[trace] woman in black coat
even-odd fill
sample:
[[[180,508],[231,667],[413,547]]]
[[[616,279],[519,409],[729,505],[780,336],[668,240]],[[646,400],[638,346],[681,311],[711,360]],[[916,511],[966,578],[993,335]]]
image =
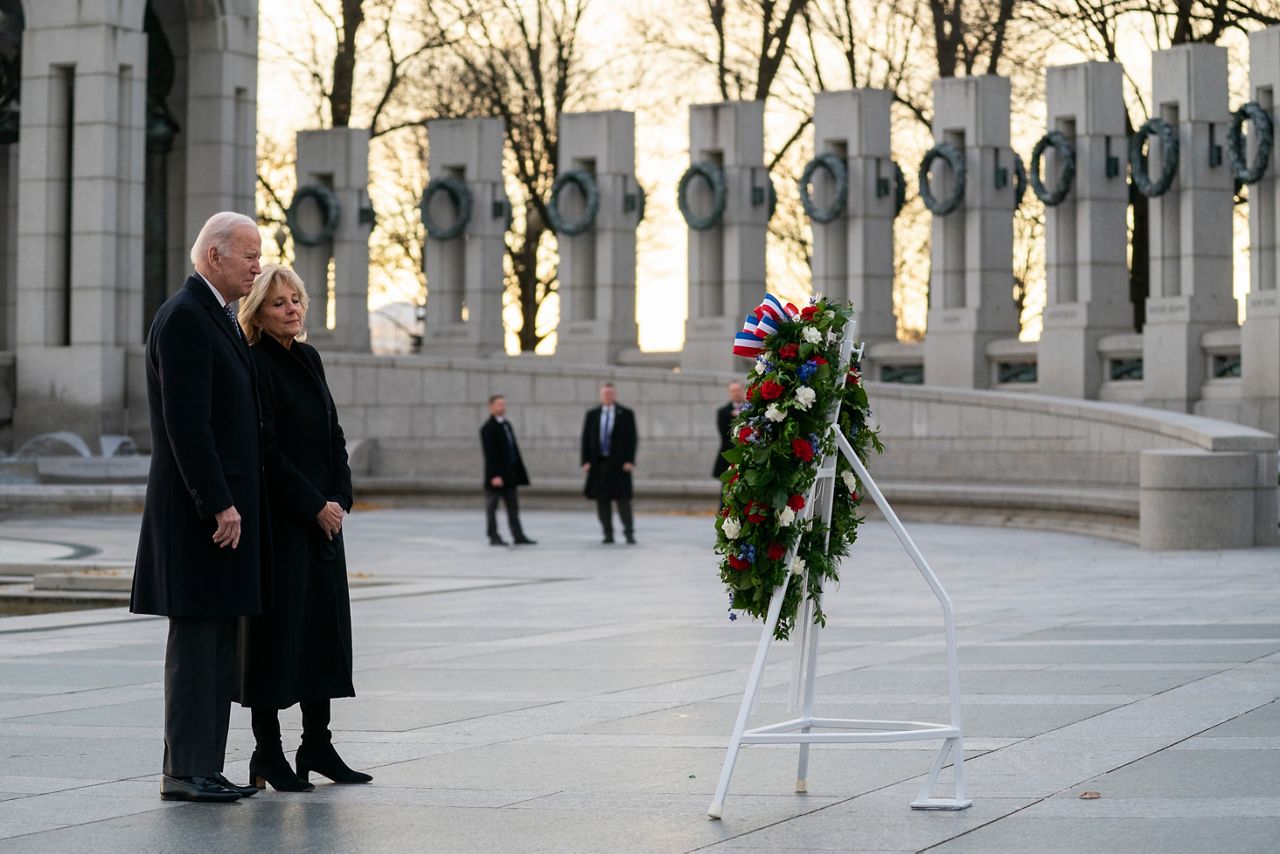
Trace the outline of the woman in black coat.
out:
[[[344,439],[317,350],[301,341],[308,299],[301,279],[290,270],[267,264],[239,309],[239,318],[255,362],[265,421],[264,461],[270,506],[273,559],[268,613],[242,621],[240,703],[251,708],[256,746],[250,762],[250,779],[268,782],[277,790],[306,791],[314,788],[307,779],[312,770],[341,783],[370,782],[371,776],[350,770],[333,747],[329,728],[331,698],[353,696],[350,604],[341,525],[352,504],[352,486]],[[301,703],[303,723],[302,743],[296,754],[296,775],[283,755],[278,710]]]

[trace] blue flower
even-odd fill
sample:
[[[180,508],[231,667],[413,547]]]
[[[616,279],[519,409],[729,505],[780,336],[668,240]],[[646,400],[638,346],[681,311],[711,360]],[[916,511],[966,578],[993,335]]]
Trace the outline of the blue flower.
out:
[[[739,559],[746,561],[749,563],[754,563],[756,555],[756,549],[754,545],[750,544],[745,544],[742,548],[738,555]]]
[[[729,612],[729,620],[732,621],[736,621],[738,618],[736,614],[731,610]]]
[[[817,370],[818,366],[816,360],[810,359],[800,366],[797,370],[797,378],[803,382],[809,380]]]
[[[752,404],[749,402],[744,402],[739,408],[739,412],[747,412],[752,410]]]

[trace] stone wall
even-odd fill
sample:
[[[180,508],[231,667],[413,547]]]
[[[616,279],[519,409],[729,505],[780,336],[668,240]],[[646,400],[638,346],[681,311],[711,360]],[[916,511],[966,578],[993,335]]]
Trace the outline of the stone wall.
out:
[[[1151,548],[1221,548],[1274,542],[1277,534],[1277,438],[1256,429],[1195,416],[1116,403],[1078,401],[1040,395],[868,382],[868,391],[887,451],[868,466],[895,505],[932,507],[969,521],[1002,521],[1011,514],[1029,515],[1035,523],[1092,520],[1072,527],[1124,529]],[[478,436],[489,394],[503,393],[534,483],[530,495],[576,497],[581,485],[578,448],[584,411],[595,404],[600,381],[616,384],[620,401],[636,410],[640,440],[637,462],[638,494],[670,503],[682,499],[698,507],[712,506],[717,486],[710,474],[717,447],[714,412],[724,399],[724,384],[736,374],[563,364],[548,358],[464,359],[328,354],[326,372],[352,452],[353,467],[362,493],[479,494],[482,467]],[[141,358],[130,353],[130,421],[137,439],[147,441]]]

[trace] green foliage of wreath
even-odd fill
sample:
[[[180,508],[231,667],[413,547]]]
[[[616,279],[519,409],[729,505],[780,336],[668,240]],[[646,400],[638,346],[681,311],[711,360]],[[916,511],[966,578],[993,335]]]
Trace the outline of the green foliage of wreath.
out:
[[[594,224],[598,213],[599,203],[599,190],[594,175],[584,170],[571,170],[560,175],[553,184],[547,207],[547,218],[554,232],[560,235],[575,236],[584,232]],[[584,211],[577,220],[567,220],[560,210],[560,203],[563,192],[570,185],[575,186],[582,195],[584,202]]]
[[[421,218],[428,237],[439,241],[446,241],[459,237],[465,230],[471,217],[472,197],[470,190],[464,181],[452,175],[445,174],[431,179],[426,186],[419,206]],[[430,202],[438,192],[443,192],[451,199],[456,211],[456,216],[453,222],[447,225],[437,223],[430,215]],[[511,216],[508,208],[507,215]]]
[[[341,206],[339,199],[332,189],[320,184],[307,184],[297,190],[286,212],[286,223],[296,244],[307,247],[314,247],[325,243],[332,239],[340,222]],[[300,225],[298,215],[301,204],[308,199],[313,200],[319,208],[321,215],[321,229],[315,233],[306,232]]]
[[[845,212],[849,185],[848,171],[844,161],[831,152],[823,152],[814,157],[805,167],[798,182],[800,198],[805,213],[815,222],[822,224],[829,223]],[[834,185],[834,192],[830,205],[820,208],[813,198],[810,186],[819,170],[826,172],[830,180]]]
[[[1048,207],[1056,206],[1065,200],[1073,184],[1076,167],[1075,149],[1070,139],[1060,130],[1050,130],[1038,140],[1032,150],[1030,172],[1030,183],[1033,191],[1037,198]],[[1046,148],[1052,148],[1058,161],[1059,171],[1058,180],[1052,191],[1045,186],[1040,175],[1042,158]]]
[[[717,164],[711,161],[702,161],[691,165],[682,176],[679,182],[677,192],[677,203],[679,211],[689,227],[695,230],[706,230],[720,222],[725,210],[727,195],[724,172]],[[712,194],[712,209],[706,216],[698,216],[693,212],[688,200],[689,189],[694,180],[704,180],[708,185]]]
[[[1262,178],[1270,161],[1274,140],[1274,125],[1268,112],[1256,102],[1250,101],[1232,113],[1232,120],[1228,130],[1227,147],[1230,165],[1236,181],[1243,185],[1254,184]],[[1254,125],[1253,132],[1258,136],[1253,163],[1248,162],[1243,127],[1245,121],[1250,121]]]
[[[723,454],[730,466],[721,478],[724,507],[716,522],[716,552],[722,556],[719,571],[730,597],[730,619],[738,610],[764,620],[774,590],[787,580],[776,637],[785,640],[794,628],[802,599],[813,601],[815,623],[826,625],[820,597],[824,581],[837,582],[839,562],[848,554],[857,534],[862,488],[847,461],[839,456],[829,528],[819,518],[801,520],[822,459],[837,449],[829,413],[839,406],[838,426],[863,461],[870,450],[883,450],[877,434],[869,425],[871,413],[856,358],[847,368],[839,363],[841,333],[852,320],[853,307],[819,299],[792,322],[785,322],[763,342],[765,347],[747,381],[747,403],[731,426],[735,446]]]
[[[1150,118],[1129,139],[1129,158],[1132,183],[1142,195],[1153,198],[1162,195],[1169,190],[1177,174],[1179,162],[1180,146],[1177,130],[1170,124],[1158,118]],[[1161,145],[1162,157],[1162,171],[1159,179],[1153,181],[1148,173],[1146,158],[1142,155],[1142,147],[1148,136],[1158,136]]]
[[[938,143],[927,152],[921,162],[918,174],[919,194],[927,209],[937,216],[945,216],[956,210],[964,199],[966,185],[966,165],[963,151],[950,143]],[[940,200],[933,195],[929,180],[929,173],[933,163],[940,156],[949,166],[953,173],[951,194]]]

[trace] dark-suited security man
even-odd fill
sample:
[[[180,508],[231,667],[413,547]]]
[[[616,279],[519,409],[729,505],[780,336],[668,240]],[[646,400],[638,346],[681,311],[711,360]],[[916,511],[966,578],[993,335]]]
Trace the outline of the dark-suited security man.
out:
[[[744,388],[741,382],[731,381],[728,385],[727,390],[729,397],[729,402],[717,409],[716,416],[717,432],[719,436],[719,447],[713,469],[712,476],[717,479],[728,469],[728,463],[721,454],[733,448],[733,437],[728,433],[733,420],[737,417],[746,398]]]
[[[523,463],[513,429],[506,417],[505,399],[500,394],[489,397],[490,418],[481,426],[480,435],[485,467],[485,485],[487,534],[491,545],[498,546],[507,545],[498,532],[497,521],[497,506],[500,500],[505,504],[512,540],[516,545],[532,545],[537,543],[524,534],[519,517],[517,487],[528,485],[530,481]]]
[[[600,389],[600,406],[587,411],[581,441],[581,464],[586,475],[585,496],[596,501],[598,514],[603,531],[603,544],[613,544],[612,503],[616,502],[627,544],[635,544],[632,508],[632,477],[638,440],[635,418],[631,410],[616,403],[616,391],[612,383],[605,382]]]
[[[164,762],[160,796],[166,800],[228,802],[257,793],[254,787],[233,785],[222,773],[235,674],[237,617],[262,613],[268,550],[259,399],[251,359],[231,303],[248,293],[260,271],[260,239],[254,219],[225,211],[208,219],[190,252],[196,273],[158,310],[147,338],[145,360],[153,448],[131,599],[131,612],[169,617],[165,665]]]

